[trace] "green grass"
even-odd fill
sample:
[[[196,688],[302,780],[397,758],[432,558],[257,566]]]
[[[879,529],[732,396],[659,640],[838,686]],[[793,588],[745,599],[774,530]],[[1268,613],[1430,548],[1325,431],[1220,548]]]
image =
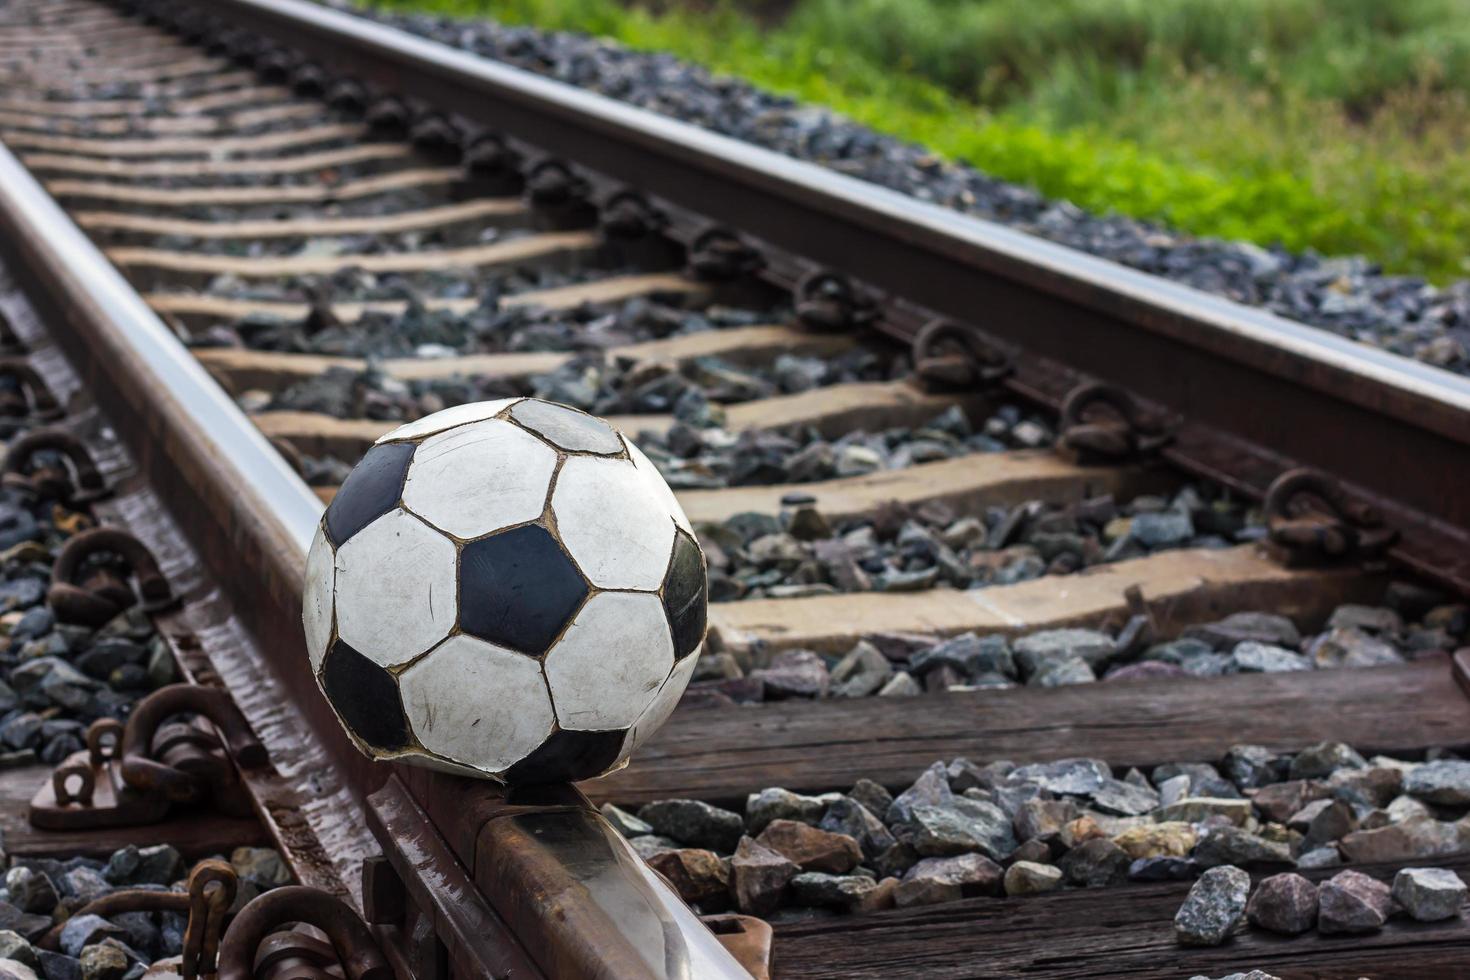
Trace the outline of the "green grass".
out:
[[[797,0],[784,21],[762,25],[720,0],[690,10],[665,0],[655,10],[608,0],[385,0],[380,6],[496,19],[605,36],[635,48],[666,51],[796,98],[829,106],[857,121],[1095,211],[1124,213],[1195,233],[1336,253],[1365,253],[1392,270],[1443,281],[1470,272],[1470,0]]]

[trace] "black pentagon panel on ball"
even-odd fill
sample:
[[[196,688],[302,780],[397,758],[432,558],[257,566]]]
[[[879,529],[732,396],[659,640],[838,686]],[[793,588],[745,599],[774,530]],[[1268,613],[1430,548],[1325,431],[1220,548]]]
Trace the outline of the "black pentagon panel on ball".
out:
[[[537,657],[543,654],[570,621],[588,594],[588,586],[572,561],[548,531],[539,525],[526,525],[465,544],[460,553],[459,622],[463,631],[496,645]]]
[[[377,750],[392,751],[406,747],[409,741],[408,728],[397,683],[393,676],[339,638],[327,652],[323,667],[323,685],[328,698],[341,718],[359,739]]]
[[[326,527],[332,543],[339,548],[360,530],[395,507],[402,493],[405,477],[416,447],[411,443],[391,443],[372,447],[351,471],[326,510]]]
[[[512,417],[520,424],[536,433],[553,445],[567,452],[584,452],[605,455],[615,455],[623,452],[623,445],[615,430],[603,420],[565,406],[535,399],[526,399],[515,405],[511,412]]]
[[[574,781],[599,775],[617,759],[627,733],[621,730],[611,731],[582,731],[558,730],[531,754],[513,766],[502,775],[508,783],[545,783]]]
[[[668,616],[675,649],[675,659],[679,660],[693,652],[703,639],[706,628],[708,593],[708,579],[704,557],[697,545],[684,530],[676,532],[673,551],[663,590],[663,605]]]

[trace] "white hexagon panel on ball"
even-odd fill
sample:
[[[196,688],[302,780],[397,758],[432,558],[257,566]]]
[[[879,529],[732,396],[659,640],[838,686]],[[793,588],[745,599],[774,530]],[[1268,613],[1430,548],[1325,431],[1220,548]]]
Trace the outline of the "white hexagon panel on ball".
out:
[[[690,678],[706,625],[707,581],[704,558],[676,498],[649,459],[605,421],[566,406],[530,397],[456,406],[401,426],[378,440],[350,474],[327,509],[308,555],[302,620],[313,674],[344,728],[366,754],[516,783],[587,779],[614,770],[668,718]]]

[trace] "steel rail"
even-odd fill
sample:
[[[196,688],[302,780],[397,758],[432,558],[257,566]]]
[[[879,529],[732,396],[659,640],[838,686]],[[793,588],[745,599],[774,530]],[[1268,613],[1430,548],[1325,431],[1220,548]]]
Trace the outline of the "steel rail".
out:
[[[975,326],[999,347],[1028,355],[1011,387],[1055,406],[1068,379],[1101,378],[1188,421],[1170,461],[1259,497],[1273,477],[1292,464],[1320,467],[1381,508],[1403,533],[1397,557],[1427,575],[1470,588],[1470,496],[1460,491],[1470,477],[1470,380],[1068,248],[380,24],[304,0],[213,0],[210,15],[263,36],[333,71],[514,137],[648,193],[657,202],[730,225],[808,266],[837,267],[886,299],[884,328],[906,338],[935,314]],[[128,5],[163,15],[198,5],[187,0],[136,0]]]
[[[354,748],[331,715],[311,676],[300,621],[305,556],[321,514],[321,503],[171,332],[6,147],[0,144],[0,251],[120,437],[256,641],[248,673],[256,690],[233,692],[278,769],[307,801],[338,784],[343,789],[315,813],[329,815],[333,825],[313,828],[324,841],[375,833],[368,846],[381,851],[436,927],[457,975],[628,978],[744,978],[747,974],[671,889],[650,871],[580,793],[568,787],[550,803],[522,802],[483,782],[369,761]],[[452,852],[444,846],[444,827],[406,815],[426,812],[457,821],[456,840],[468,833],[472,847]],[[474,850],[482,838],[535,844]],[[222,677],[241,671],[238,665],[220,665]],[[481,814],[483,821],[465,826],[465,813]],[[289,858],[292,842],[279,840]]]

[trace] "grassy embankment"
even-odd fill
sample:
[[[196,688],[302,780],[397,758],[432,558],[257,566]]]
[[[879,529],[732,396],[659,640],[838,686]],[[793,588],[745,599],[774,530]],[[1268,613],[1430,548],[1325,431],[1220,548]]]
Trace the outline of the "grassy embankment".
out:
[[[1187,231],[1332,253],[1364,253],[1397,271],[1444,281],[1470,271],[1470,0],[800,0],[763,3],[785,14],[761,25],[728,2],[660,3],[656,10],[615,0],[383,0],[383,5],[599,34],[636,48],[662,50],[804,100],[824,104],[868,125],[1093,210],[1157,220]]]

